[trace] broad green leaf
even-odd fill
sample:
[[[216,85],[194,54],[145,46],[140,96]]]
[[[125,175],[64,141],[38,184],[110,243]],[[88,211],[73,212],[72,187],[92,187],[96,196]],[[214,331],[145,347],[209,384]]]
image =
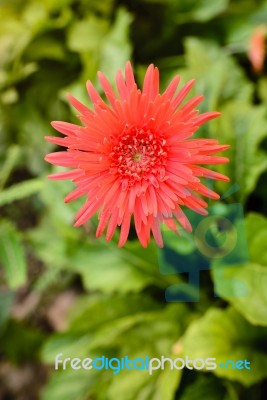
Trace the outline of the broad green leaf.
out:
[[[1,65],[8,65],[9,62],[12,61],[21,55],[29,43],[31,39],[31,32],[29,28],[20,20],[18,20],[17,16],[7,12],[8,13],[3,12],[2,17],[0,20],[1,21],[0,28],[0,47]],[[3,84],[2,79],[0,79],[0,87]]]
[[[15,227],[8,221],[2,220],[0,223],[0,261],[5,272],[5,277],[8,284],[10,288],[17,288],[25,284],[27,279],[27,272],[26,261],[23,247],[20,236],[17,231]]]
[[[175,370],[177,369],[172,370],[167,368],[165,370],[161,371],[161,372],[156,382],[155,386],[155,390],[154,394],[152,398],[154,400],[162,400],[160,399],[169,400],[173,400],[175,395],[175,393],[180,383],[182,376],[182,374],[180,370]],[[172,357],[173,359],[176,357]]]
[[[90,347],[90,342],[92,338],[92,335],[88,333],[86,334],[80,334],[69,332],[63,333],[56,334],[52,336],[45,342],[43,347],[42,347],[40,356],[43,362],[50,364],[54,364],[55,358],[58,354],[62,353],[62,358],[69,357],[73,358],[76,357],[85,358],[89,356],[88,351],[88,347]]]
[[[155,378],[150,376],[148,372],[143,370],[137,371],[136,370],[130,371],[124,370],[115,376],[108,388],[107,393],[107,398],[110,400],[115,400],[121,397],[125,400],[132,400],[139,399],[139,395],[146,386],[150,384],[153,379],[153,382]]]
[[[199,358],[216,358],[217,368],[211,371],[219,377],[240,382],[247,387],[259,382],[267,376],[267,353],[263,350],[267,335],[267,329],[253,326],[242,317],[237,311],[232,308],[222,310],[220,309],[210,308],[205,315],[191,324],[185,334],[183,340],[183,352],[192,360]],[[250,364],[250,370],[246,369],[233,369],[231,365],[228,368],[219,366],[219,362],[225,365],[228,360],[232,360],[235,362],[239,360],[247,360]]]
[[[211,2],[208,0],[190,0],[188,1],[179,1],[177,2],[173,1],[173,11],[175,14],[175,18],[178,23],[184,23],[190,21],[199,21],[204,22],[208,21],[217,15],[221,13],[226,9],[229,2],[228,0],[218,0]]]
[[[257,264],[261,264],[267,266],[267,250],[266,246],[267,234],[267,218],[260,214],[254,212],[247,214],[245,222],[246,224],[246,233],[248,242],[250,261]]]
[[[224,269],[222,279],[217,278],[216,291],[219,296],[228,300],[233,306],[236,309],[251,323],[257,325],[267,326],[267,293],[266,289],[267,285],[267,267],[252,263],[247,265],[227,268]],[[243,290],[240,294],[240,286],[242,286]]]
[[[233,102],[228,102],[221,110],[223,117],[216,122],[219,130],[222,143],[227,143],[231,146],[227,153],[230,160],[230,164],[225,164],[221,169],[222,172],[231,178],[231,181],[237,183],[240,187],[240,199],[244,202],[255,187],[260,175],[267,169],[267,160],[266,151],[260,147],[262,142],[267,136],[266,114],[266,108],[262,106],[253,106],[242,101],[237,101]]]
[[[212,41],[206,41],[198,39],[194,37],[187,37],[185,40],[185,51],[186,69],[181,70],[182,76],[185,80],[196,78],[195,90],[198,94],[201,93],[206,97],[199,107],[200,111],[215,110],[220,110],[221,105],[232,99],[239,99],[243,101],[247,101],[251,99],[252,93],[252,85],[248,81],[243,71],[237,64],[234,59],[225,53]],[[213,131],[212,135],[215,135],[214,128],[216,124],[211,124]],[[220,139],[221,132],[218,128],[218,139]]]
[[[30,196],[39,192],[40,192],[41,189],[43,185],[43,181],[41,179],[37,178],[38,179],[33,179],[25,181],[15,184],[0,192],[0,206],[2,206],[13,202],[14,201],[20,200]]]
[[[31,43],[28,47],[26,51],[26,56],[34,60],[49,59],[55,60],[64,61],[65,56],[65,52],[62,43],[52,36],[43,36],[37,39]]]
[[[174,18],[176,22],[180,24],[187,23],[193,21],[206,22],[210,20],[227,9],[228,4],[230,0],[218,0],[211,3],[207,0],[190,0],[186,1],[164,0],[144,0],[144,2],[151,3],[157,3],[161,4],[165,6],[168,5],[169,7],[169,18]]]
[[[56,2],[55,2],[52,0],[44,0],[44,2],[43,2],[46,8],[51,12],[59,10],[63,10],[67,7],[70,6],[73,1],[74,0],[59,0]]]
[[[181,400],[201,400],[205,398],[205,400],[238,400],[238,394],[233,390],[233,386],[229,388],[229,384],[224,386],[223,382],[213,376],[200,375],[196,381],[186,387],[184,392],[181,396]]]
[[[145,295],[132,294],[124,295],[118,294],[112,295],[81,297],[77,302],[70,316],[70,326],[71,330],[76,331],[87,332],[96,329],[102,325],[108,323],[112,323],[114,320],[137,314],[140,312],[147,312],[159,310],[163,307]]]
[[[29,98],[25,99],[22,104],[19,101],[15,110],[15,116],[20,122],[18,132],[18,139],[23,148],[24,165],[26,165],[29,171],[34,175],[40,176],[47,172],[48,168],[48,164],[44,160],[44,156],[51,151],[52,145],[45,140],[43,136],[51,134],[50,120],[46,120],[46,116],[41,113],[40,109],[41,105],[37,106],[40,97],[36,97],[35,104],[32,104]],[[38,96],[45,96],[49,97],[50,95],[49,90],[45,91],[44,87],[39,86],[39,92]],[[45,110],[49,110],[50,104],[55,106],[55,102],[51,99],[45,106]],[[28,96],[37,96],[37,93],[31,92],[29,89]],[[44,86],[49,89],[49,82]],[[44,78],[40,75],[38,75],[39,80]]]
[[[267,218],[255,213],[249,213],[246,219],[246,226],[250,263],[227,267],[218,266],[214,266],[213,270],[216,292],[223,298],[227,300],[251,323],[257,325],[267,326],[267,297],[266,293],[267,277],[267,251],[266,247],[267,233]]]
[[[89,9],[98,15],[99,14],[106,16],[111,17],[113,9],[114,9],[114,4],[115,0],[104,0],[100,2],[98,1],[100,0],[83,0],[82,3],[83,8],[85,12]]]
[[[117,291],[122,293],[130,291],[139,291],[153,281],[153,280],[150,276],[139,270],[122,258],[119,252],[113,251],[107,247],[101,250],[95,251],[88,248],[79,250],[76,256],[72,258],[70,267],[72,271],[76,271],[81,274],[84,286],[88,290],[100,290],[104,293],[110,293]]]
[[[130,25],[132,21],[132,17],[130,13],[123,8],[119,8],[117,12],[116,18],[114,23],[112,27],[104,39],[100,57],[100,70],[110,79],[114,82],[116,71],[120,69],[124,68],[126,61],[130,59],[132,50],[131,44],[129,40],[129,31]]]
[[[65,334],[54,335],[46,344],[43,350],[43,359],[47,362],[52,362],[56,354],[60,352],[76,355],[81,355],[91,351],[94,346],[104,346],[110,343],[120,334],[134,325],[142,321],[146,321],[146,313],[150,314],[160,309],[160,307],[148,297],[137,295],[127,295],[127,297],[120,295],[111,296],[99,296],[81,297],[77,302],[70,316],[70,320],[69,331]]]
[[[184,320],[186,309],[182,304],[168,306],[151,321],[146,321],[135,326],[125,335],[120,335],[118,343],[121,343],[120,355],[126,354],[132,358],[140,357],[145,358],[146,354],[151,358],[164,356],[173,359],[172,348],[174,342],[181,334],[184,328]],[[157,370],[150,376],[144,371],[139,371],[139,379],[137,379],[138,373],[135,374],[135,380],[131,382],[131,375],[132,371],[124,371],[123,375],[113,379],[108,392],[112,394],[111,399],[115,399],[120,390],[120,385],[123,389],[122,395],[129,400],[142,399],[150,399],[158,400],[163,398],[170,399],[174,398],[174,394],[179,384],[181,376],[181,371],[168,370],[168,366],[165,371]],[[127,387],[123,382],[127,381],[131,391],[127,391]],[[139,346],[142,342],[142,347]]]
[[[97,289],[105,293],[109,293],[118,292],[123,293],[131,291],[139,291],[148,286],[153,284],[163,288],[168,281],[159,274],[157,256],[154,248],[150,247],[146,252],[142,250],[140,244],[133,242],[129,243],[125,248],[119,249],[113,246],[109,246],[103,239],[94,243],[94,247],[87,245],[81,245],[77,251],[70,255],[69,262],[69,267],[71,271],[80,273],[86,289],[91,290]]]
[[[42,262],[50,269],[58,270],[65,267],[68,261],[68,256],[66,252],[66,248],[67,244],[65,240],[66,236],[61,236],[57,229],[56,225],[47,220],[39,224],[38,228],[34,229],[27,233],[27,239],[31,244],[33,246],[35,253]],[[53,232],[53,235],[50,233]]]
[[[79,300],[73,310],[76,315],[72,317],[68,332],[54,335],[47,341],[42,351],[42,359],[46,362],[53,363],[57,353],[63,353],[62,358],[67,357],[94,358],[97,354],[112,357],[122,358],[126,355],[131,359],[148,356],[151,358],[163,355],[173,358],[172,347],[176,340],[183,333],[187,311],[185,305],[168,305],[162,309],[155,301],[142,295],[130,295],[126,296],[121,296],[90,297]],[[112,371],[106,372],[105,377],[99,376],[101,383],[97,386],[98,390],[104,384],[103,397],[111,400],[121,398],[130,400],[151,398],[146,396],[148,386],[153,399],[158,400],[162,398],[172,399],[180,380],[181,371],[165,371],[157,370],[151,377],[147,370],[136,371],[124,369],[115,376]],[[90,387],[89,393],[94,393],[94,388]],[[111,381],[108,385],[107,380]]]
[[[54,399],[61,400],[85,400],[89,391],[89,388],[94,385],[97,380],[96,373],[92,370],[89,371],[81,369],[79,370],[72,370],[68,370],[60,371],[54,371],[45,387],[43,389],[41,395],[41,400],[50,400]]]
[[[107,31],[107,24],[105,20],[98,18],[92,14],[83,20],[74,22],[71,27],[68,34],[67,43],[70,50],[75,51],[80,53],[84,53],[88,51],[92,51],[96,52],[99,48]]]
[[[127,370],[121,372],[115,376],[110,385],[107,392],[107,398],[110,400],[115,400],[121,397],[125,400],[145,400],[149,399],[154,400],[173,400],[181,378],[181,371],[177,370],[170,370],[166,369],[162,371],[155,371],[153,376],[149,375],[148,371],[125,371]]]
[[[127,354],[132,359],[139,357],[144,359],[147,355],[151,358],[164,356],[172,359],[176,357],[172,353],[172,347],[174,342],[181,334],[184,328],[184,319],[186,312],[186,308],[180,304],[167,306],[151,320],[144,321],[135,325],[125,334],[119,336],[117,342],[120,346],[120,356]],[[142,399],[151,399],[155,400],[166,399],[173,399],[175,392],[179,385],[181,377],[181,371],[177,370],[171,370],[166,367],[165,371],[159,370],[155,370],[150,376],[146,370],[136,371],[124,371],[112,379],[110,387],[108,389],[107,396],[111,400],[118,398],[119,392],[121,397],[129,400]]]
[[[46,207],[53,221],[58,228],[58,231],[64,236],[68,236],[70,229],[74,233],[80,232],[72,227],[75,219],[75,214],[84,201],[84,197],[68,204],[64,204],[64,199],[75,187],[74,182],[64,181],[52,181],[45,179],[43,183],[42,189],[40,193],[40,196]]]

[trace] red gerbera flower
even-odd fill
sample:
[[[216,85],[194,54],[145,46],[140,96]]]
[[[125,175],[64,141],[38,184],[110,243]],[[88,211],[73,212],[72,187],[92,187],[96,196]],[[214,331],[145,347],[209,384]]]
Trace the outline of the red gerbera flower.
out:
[[[81,226],[99,210],[99,221],[96,236],[101,236],[107,225],[106,240],[110,241],[117,226],[121,228],[119,246],[123,246],[127,240],[132,215],[139,240],[145,248],[149,242],[151,229],[158,246],[163,246],[159,223],[164,223],[172,230],[178,232],[176,221],[187,231],[191,231],[191,225],[180,206],[187,207],[205,216],[207,204],[198,194],[217,200],[220,196],[200,183],[199,177],[228,181],[227,177],[197,164],[219,164],[228,162],[228,158],[211,155],[229,148],[229,145],[219,145],[216,139],[198,139],[188,140],[204,122],[221,115],[217,112],[208,112],[200,115],[195,108],[203,99],[203,95],[197,95],[181,107],[182,102],[194,84],[194,80],[189,81],[177,94],[176,91],[180,78],[176,75],[162,94],[159,93],[159,70],[152,65],[147,68],[142,91],[137,88],[130,62],[125,67],[125,80],[120,70],[116,73],[117,95],[104,75],[99,71],[98,76],[104,92],[110,104],[105,103],[89,80],[87,85],[88,92],[94,107],[93,111],[68,94],[69,101],[80,113],[79,117],[84,126],[80,126],[64,122],[53,122],[52,126],[66,137],[46,137],[46,139],[58,145],[67,147],[67,151],[48,154],[45,159],[49,162],[60,166],[75,168],[69,171],[50,175],[50,179],[71,179],[77,187],[65,199],[66,203],[86,194],[86,201],[77,214],[75,226]]]

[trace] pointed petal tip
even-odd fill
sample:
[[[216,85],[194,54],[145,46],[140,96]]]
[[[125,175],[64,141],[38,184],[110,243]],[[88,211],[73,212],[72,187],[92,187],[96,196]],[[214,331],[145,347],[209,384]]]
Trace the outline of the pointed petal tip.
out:
[[[55,153],[48,153],[44,158],[45,161],[50,162],[51,158],[53,158],[53,154]]]
[[[184,225],[184,228],[187,232],[192,233],[193,231],[193,229],[190,223],[188,225],[187,223],[185,227]]]
[[[55,180],[57,179],[53,177],[53,174],[51,174],[47,176],[47,179],[50,180]]]
[[[75,228],[79,227],[84,224],[82,223],[84,222],[79,221],[79,219],[77,219],[73,225]]]
[[[66,95],[66,97],[70,102],[73,98],[74,100],[74,98],[71,93],[67,92]]]
[[[132,70],[133,68],[132,69],[132,64],[130,60],[127,60],[126,65],[125,63],[125,68],[128,68]]]
[[[140,242],[141,246],[145,249],[149,246],[147,245],[149,244],[145,243]]]
[[[102,233],[103,232],[99,232],[97,229],[95,236],[97,239],[101,237]]]
[[[61,121],[51,121],[50,124],[55,130],[56,128]]]

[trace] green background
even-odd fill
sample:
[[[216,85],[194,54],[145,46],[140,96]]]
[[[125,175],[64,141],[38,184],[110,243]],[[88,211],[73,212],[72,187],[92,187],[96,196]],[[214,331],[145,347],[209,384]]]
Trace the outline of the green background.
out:
[[[256,28],[267,23],[267,2],[247,0],[101,0],[5,0],[0,5],[0,257],[0,399],[83,400],[172,400],[258,400],[265,399],[267,370],[267,222],[266,218],[267,164],[267,64],[260,73],[254,73],[248,57],[249,40]],[[119,250],[115,241],[108,244],[94,236],[97,220],[93,219],[83,228],[73,229],[74,216],[83,200],[66,205],[62,199],[72,188],[72,183],[48,181],[46,175],[57,170],[44,162],[45,154],[54,150],[54,146],[44,141],[44,136],[55,134],[50,125],[51,120],[77,121],[74,110],[69,107],[65,97],[68,91],[90,106],[84,84],[88,78],[101,90],[95,74],[101,69],[114,84],[114,74],[129,59],[133,62],[137,82],[141,84],[147,65],[152,62],[160,68],[162,90],[174,75],[180,73],[183,83],[192,78],[197,80],[192,94],[201,93],[206,97],[200,107],[200,112],[216,110],[223,116],[200,129],[199,136],[217,138],[220,143],[232,145],[227,154],[231,162],[216,169],[232,178],[230,183],[217,183],[215,188],[222,195],[235,183],[239,189],[222,201],[224,205],[240,203],[244,211],[249,261],[226,270],[226,279],[245,283],[248,291],[246,296],[240,296],[239,285],[232,284],[230,292],[226,290],[220,277],[216,281],[218,296],[214,297],[215,260],[209,259],[207,270],[201,272],[200,301],[191,303],[169,303],[165,301],[165,289],[171,285],[188,282],[186,274],[160,274],[158,260],[161,256],[153,242],[146,250],[141,248],[133,231],[126,246]],[[161,357],[216,357],[218,361],[245,359],[251,361],[251,370],[178,371],[158,370],[151,377],[144,371],[124,371],[115,376],[111,371],[53,371],[54,356],[61,352],[67,357],[92,357],[104,354],[110,357]],[[190,260],[194,245],[185,237],[175,243],[168,236],[165,241],[180,254],[186,253]]]

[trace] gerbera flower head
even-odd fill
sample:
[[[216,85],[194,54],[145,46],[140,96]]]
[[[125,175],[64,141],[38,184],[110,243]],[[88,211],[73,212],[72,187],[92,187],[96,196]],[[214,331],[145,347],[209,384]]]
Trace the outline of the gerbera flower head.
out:
[[[137,87],[130,62],[126,63],[125,78],[120,70],[116,75],[117,94],[113,89],[105,76],[99,71],[98,77],[109,104],[107,104],[100,96],[90,81],[87,82],[87,91],[95,109],[90,109],[69,94],[69,101],[78,110],[82,126],[64,122],[52,121],[52,126],[66,137],[45,137],[48,141],[67,148],[67,151],[55,152],[47,155],[45,159],[52,164],[72,168],[68,171],[49,175],[50,179],[71,179],[77,187],[65,199],[66,203],[84,195],[86,199],[76,217],[75,227],[82,225],[98,212],[99,221],[96,236],[100,237],[106,228],[106,240],[110,241],[117,227],[120,227],[119,246],[124,246],[128,236],[131,222],[133,220],[136,232],[142,246],[146,247],[150,240],[151,230],[158,246],[163,247],[160,223],[164,223],[172,230],[178,233],[179,225],[191,232],[191,226],[182,209],[186,207],[206,216],[207,203],[198,195],[202,195],[216,200],[220,197],[201,183],[200,177],[228,181],[228,177],[201,166],[207,164],[219,164],[228,162],[227,158],[212,155],[227,149],[229,145],[219,145],[216,139],[190,139],[202,124],[221,115],[217,112],[207,112],[201,115],[195,108],[203,99],[203,95],[197,95],[185,104],[181,104],[194,84],[194,80],[189,81],[178,93],[179,76],[175,76],[162,94],[159,93],[159,71],[151,64],[146,71],[142,91]]]

